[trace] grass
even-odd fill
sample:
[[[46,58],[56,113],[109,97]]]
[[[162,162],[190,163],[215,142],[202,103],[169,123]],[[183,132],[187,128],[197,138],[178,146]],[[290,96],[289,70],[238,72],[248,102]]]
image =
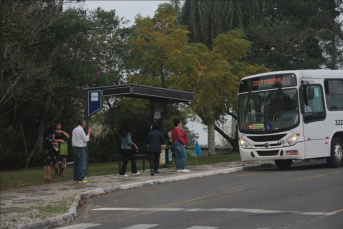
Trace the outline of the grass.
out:
[[[1,171],[0,176],[1,183],[0,190],[1,191],[38,185],[55,183],[55,182],[43,181],[44,175],[43,167],[39,167],[41,168],[25,169],[6,171]],[[113,162],[103,163],[89,164],[89,176],[94,176],[116,174],[118,173],[118,162]],[[197,161],[197,165],[214,164],[222,162],[239,161],[241,156],[238,154],[222,154],[220,155],[208,156],[204,156],[198,157]],[[65,178],[54,178],[54,168],[51,172],[51,177],[55,179],[56,182],[71,181],[73,176],[73,169],[72,165],[67,167],[64,171]],[[188,166],[196,166],[196,157],[188,156],[186,164]],[[138,171],[143,169],[142,161],[138,159],[137,163]],[[146,161],[145,165],[147,170],[149,167],[149,162]],[[127,168],[127,172],[131,170],[129,161]],[[175,167],[174,158],[171,167]]]
[[[43,220],[49,217],[50,217],[51,214],[62,214],[68,212],[68,210],[73,200],[73,198],[68,198],[62,201],[52,202],[45,206],[44,207],[40,206],[34,206],[30,207],[33,209],[37,209],[39,213],[28,213],[28,217],[32,219],[36,219],[37,218]]]

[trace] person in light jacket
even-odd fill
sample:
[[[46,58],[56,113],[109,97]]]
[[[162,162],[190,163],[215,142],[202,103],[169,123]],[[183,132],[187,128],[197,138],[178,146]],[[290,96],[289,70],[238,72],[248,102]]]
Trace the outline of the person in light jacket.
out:
[[[150,167],[151,175],[154,175],[155,173],[159,173],[158,170],[160,157],[161,151],[161,145],[164,145],[164,140],[165,142],[163,135],[159,130],[158,126],[154,125],[151,130],[148,134],[145,139],[145,142],[149,145],[148,148],[148,152],[150,164]]]
[[[132,129],[130,123],[126,122],[125,122],[120,126],[119,131],[119,135],[121,142],[121,147],[120,151],[123,156],[123,164],[119,175],[126,177],[129,175],[126,174],[126,169],[128,162],[128,160],[131,160],[131,174],[134,175],[138,175],[141,173],[137,172],[137,165],[136,167],[135,159],[133,154],[132,147],[134,144],[131,138],[131,133]]]

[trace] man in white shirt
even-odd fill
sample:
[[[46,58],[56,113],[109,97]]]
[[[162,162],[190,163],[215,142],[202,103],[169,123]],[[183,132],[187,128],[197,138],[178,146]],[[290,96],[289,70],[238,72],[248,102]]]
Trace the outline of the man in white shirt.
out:
[[[72,133],[72,142],[74,158],[73,169],[73,178],[74,182],[81,183],[87,183],[88,181],[84,179],[86,171],[86,153],[85,149],[87,145],[87,143],[90,139],[89,137],[91,133],[92,129],[90,127],[88,130],[88,135],[86,135],[84,129],[86,125],[86,121],[84,120],[79,120],[78,123],[78,127],[74,128],[73,132]]]

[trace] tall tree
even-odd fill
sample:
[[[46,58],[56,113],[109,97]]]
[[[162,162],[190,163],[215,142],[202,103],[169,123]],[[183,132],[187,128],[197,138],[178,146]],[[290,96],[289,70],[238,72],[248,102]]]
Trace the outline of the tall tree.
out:
[[[184,1],[182,6],[180,0],[172,0],[173,5],[179,10],[178,18],[177,22],[183,25],[187,25],[190,32],[189,36],[190,38],[190,42],[201,43],[205,44],[210,49],[214,41],[219,34],[224,33],[235,28],[242,28],[243,17],[243,13],[241,10],[241,1],[231,0],[213,0],[215,1],[201,0],[196,1],[188,0]]]
[[[158,9],[154,19],[146,18],[138,18],[136,21],[135,30],[131,39],[132,51],[137,57],[137,69],[141,70],[132,78],[137,82],[150,85],[164,85],[165,87],[195,92],[194,101],[191,106],[192,111],[200,116],[203,123],[210,126],[209,137],[214,136],[214,127],[215,123],[226,111],[225,106],[228,96],[235,98],[230,92],[237,91],[238,82],[240,78],[246,75],[245,72],[252,71],[252,67],[238,61],[246,55],[251,43],[245,39],[245,34],[240,30],[235,30],[218,36],[213,45],[213,49],[209,49],[206,45],[199,43],[188,43],[188,38],[187,36],[190,32],[183,26],[175,26],[168,13],[163,16],[158,12],[172,12],[172,7],[168,4],[162,4]],[[154,75],[148,74],[160,72],[155,69],[163,70],[163,74],[159,74],[156,76],[168,76],[165,80],[159,79]],[[168,22],[168,29],[161,29],[167,26],[160,26],[159,21]],[[214,153],[214,141],[211,141],[211,148],[210,153]],[[157,20],[156,16],[161,17]]]
[[[220,34],[236,28],[242,28],[247,35],[247,39],[253,43],[249,53],[243,60],[250,65],[251,72],[244,70],[246,74],[258,73],[262,69],[253,69],[255,64],[264,66],[273,70],[302,69],[315,69],[323,67],[334,69],[339,68],[341,63],[342,55],[341,51],[338,47],[342,44],[342,34],[341,23],[338,17],[342,11],[342,0],[317,0],[313,1],[295,0],[258,0],[236,1],[225,0],[211,1],[197,1],[187,0],[183,1],[171,0],[178,12],[178,22],[183,25],[187,25],[190,31],[190,41],[200,42],[210,47],[215,38]],[[232,139],[216,126],[215,129],[231,143]],[[235,118],[235,111],[233,107],[232,111],[227,112]],[[241,69],[242,63],[238,63],[237,69]]]
[[[285,1],[277,0],[271,1],[257,1],[258,5],[253,12],[251,6],[256,5],[251,3],[242,5],[242,12],[248,12],[249,17],[244,18],[244,28],[248,35],[249,40],[255,43],[248,61],[251,63],[263,64],[273,70],[300,69],[314,69],[323,67],[332,69],[336,69],[340,67],[342,56],[340,49],[338,48],[342,42],[342,34],[341,21],[339,17],[342,11],[342,0],[317,0],[313,1],[293,0]]]
[[[130,31],[120,28],[121,22],[114,11],[106,12],[100,9],[90,13],[81,9],[69,9],[61,10],[61,5],[54,1],[14,1],[5,3],[1,9],[2,23],[0,28],[3,32],[0,39],[1,45],[0,111],[1,135],[0,145],[3,161],[14,152],[18,154],[24,151],[25,164],[28,168],[31,158],[41,151],[43,133],[45,128],[50,125],[57,119],[64,121],[67,128],[67,123],[73,125],[78,118],[83,115],[80,111],[82,110],[84,94],[82,89],[89,86],[109,85],[115,83],[119,83],[124,74],[122,65],[123,61],[120,56],[126,57],[123,43]],[[8,131],[14,131],[19,130],[20,135],[13,135],[13,139],[6,138],[7,142],[1,138],[7,136]],[[23,144],[14,143],[16,150],[8,146],[9,142],[15,142],[22,138]],[[95,76],[97,72],[101,72],[100,77]]]

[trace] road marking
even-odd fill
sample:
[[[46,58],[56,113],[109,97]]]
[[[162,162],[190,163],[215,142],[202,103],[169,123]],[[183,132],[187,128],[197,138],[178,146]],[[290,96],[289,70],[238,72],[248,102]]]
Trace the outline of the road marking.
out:
[[[237,190],[229,192],[222,193],[206,196],[193,199],[179,202],[177,203],[170,204],[161,206],[161,208],[163,208],[167,207],[181,204],[195,201],[204,199],[218,196],[223,195],[232,194],[237,193],[243,191],[243,189],[239,189],[241,190]]]
[[[216,229],[219,227],[213,227],[199,226],[193,226],[185,229]]]
[[[60,228],[57,229],[84,229],[93,227],[101,225],[102,224],[92,224],[82,223],[84,224],[80,224],[68,226]]]
[[[137,225],[130,226],[122,229],[146,229],[151,228],[159,225],[157,224],[135,224]]]
[[[322,177],[330,175],[332,175],[337,174],[342,172],[331,172],[333,173],[329,173],[317,175],[304,177],[299,178],[290,180],[287,180],[287,182],[300,181],[306,179],[310,179]]]
[[[98,211],[148,211],[169,212],[242,212],[246,213],[263,214],[293,214],[302,215],[323,216],[327,216],[332,215],[338,213],[336,212],[310,212],[288,211],[267,210],[259,209],[255,209],[233,208],[215,208],[211,209],[197,208],[185,209],[187,208],[97,208],[91,210]]]
[[[343,209],[338,209],[340,210],[336,210],[331,213],[338,213],[343,211]]]

